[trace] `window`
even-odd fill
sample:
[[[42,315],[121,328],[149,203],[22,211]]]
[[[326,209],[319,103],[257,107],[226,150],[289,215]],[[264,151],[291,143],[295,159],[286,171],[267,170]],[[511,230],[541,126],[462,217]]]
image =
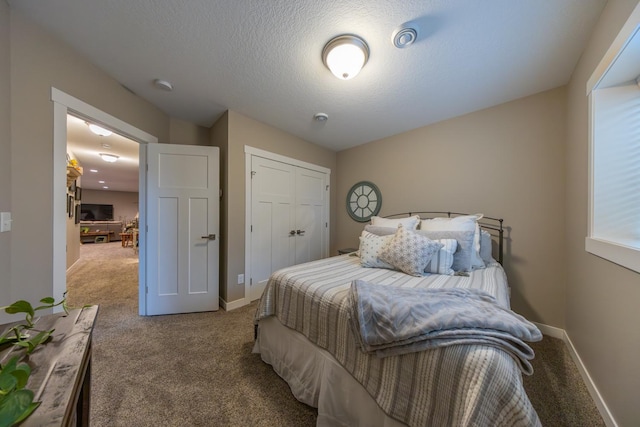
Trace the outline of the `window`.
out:
[[[637,7],[587,84],[590,109],[590,152],[589,233],[586,239],[586,251],[640,273],[640,25],[640,15]]]

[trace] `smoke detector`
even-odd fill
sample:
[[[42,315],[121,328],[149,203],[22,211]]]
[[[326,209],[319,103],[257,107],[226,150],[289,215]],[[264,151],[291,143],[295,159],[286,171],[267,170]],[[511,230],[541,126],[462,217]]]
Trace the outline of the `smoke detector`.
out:
[[[400,48],[404,48],[409,46],[414,43],[417,37],[417,30],[413,28],[409,27],[401,27],[395,31],[392,36],[392,41],[395,47]]]

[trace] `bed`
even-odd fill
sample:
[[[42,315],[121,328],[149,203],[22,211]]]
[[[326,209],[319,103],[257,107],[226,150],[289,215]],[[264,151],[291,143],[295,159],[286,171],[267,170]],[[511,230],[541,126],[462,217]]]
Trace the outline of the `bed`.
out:
[[[455,221],[465,222],[471,215],[446,212],[443,218],[433,216],[443,213],[421,212],[396,215],[365,226],[361,236],[359,251],[285,268],[273,273],[261,298],[256,313],[256,338],[254,349],[288,384],[297,399],[318,409],[317,426],[536,426],[541,424],[523,388],[522,375],[531,373],[530,361],[534,354],[524,341],[537,341],[542,337],[533,324],[509,310],[509,288],[502,265],[503,232],[502,220],[475,215],[473,232]],[[385,315],[398,312],[398,304],[414,318],[419,308],[406,309],[405,303],[426,304],[434,294],[442,294],[463,293],[489,301],[492,308],[507,316],[513,315],[524,334],[496,345],[495,337],[457,335],[461,330],[486,331],[483,326],[473,329],[466,326],[448,329],[453,335],[435,337],[432,330],[410,340],[391,339],[391,343],[372,340],[362,332],[366,323],[375,327],[385,323]],[[383,258],[379,249],[388,251],[401,233],[414,239],[438,242],[426,267],[420,264],[420,274],[377,263],[392,260],[386,252]],[[473,312],[471,306],[457,304],[458,314],[452,317],[460,319]],[[446,259],[444,242],[455,241],[455,249],[447,254],[456,260]],[[363,297],[371,290],[379,293],[370,301]],[[396,326],[404,319],[394,318],[389,321]],[[377,256],[371,261],[371,246]],[[389,311],[382,314],[385,303]],[[374,312],[359,311],[366,307]]]

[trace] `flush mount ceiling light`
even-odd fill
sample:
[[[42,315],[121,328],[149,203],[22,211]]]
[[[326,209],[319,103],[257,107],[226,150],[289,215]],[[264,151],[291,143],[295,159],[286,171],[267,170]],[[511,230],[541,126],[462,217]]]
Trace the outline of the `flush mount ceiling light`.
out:
[[[368,46],[364,40],[354,35],[341,35],[334,38],[327,43],[323,49],[322,54],[322,60],[326,67],[338,78],[344,80],[348,80],[356,76],[367,62],[369,55],[369,50]]]
[[[99,153],[99,154],[103,160],[107,162],[112,163],[116,162],[119,158],[119,156],[113,154],[105,153]]]
[[[86,123],[91,131],[95,134],[101,136],[110,136],[113,132],[107,129],[106,129],[94,124],[86,122]]]
[[[328,120],[328,115],[325,113],[318,113],[314,115],[314,120],[318,122],[324,122]]]

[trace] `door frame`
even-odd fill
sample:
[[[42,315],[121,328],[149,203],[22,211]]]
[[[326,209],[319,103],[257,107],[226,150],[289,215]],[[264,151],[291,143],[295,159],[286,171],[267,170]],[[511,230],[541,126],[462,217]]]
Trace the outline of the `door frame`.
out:
[[[252,195],[251,177],[252,167],[252,156],[256,156],[323,173],[327,174],[327,196],[325,208],[325,216],[327,224],[326,231],[323,236],[325,240],[324,244],[329,254],[330,232],[331,227],[330,218],[330,210],[331,190],[330,183],[331,169],[264,150],[247,145],[244,146],[245,160],[245,258],[244,276],[245,280],[244,287],[244,299],[239,301],[237,306],[232,307],[235,308],[251,303],[249,293],[250,288],[251,256],[251,239]]]
[[[53,238],[53,295],[56,300],[62,299],[66,289],[66,206],[63,200],[66,190],[67,115],[70,111],[75,116],[101,124],[116,131],[120,134],[141,144],[139,152],[139,227],[142,231],[146,225],[146,173],[144,165],[146,165],[146,143],[158,143],[158,138],[56,88],[51,86],[51,100],[53,104],[53,174],[52,178],[53,192],[53,216],[52,220]],[[146,233],[141,233],[139,239],[139,312],[142,316],[146,311],[146,300],[145,296],[146,282],[145,270],[146,264]],[[62,307],[56,307],[57,311],[61,311]]]

